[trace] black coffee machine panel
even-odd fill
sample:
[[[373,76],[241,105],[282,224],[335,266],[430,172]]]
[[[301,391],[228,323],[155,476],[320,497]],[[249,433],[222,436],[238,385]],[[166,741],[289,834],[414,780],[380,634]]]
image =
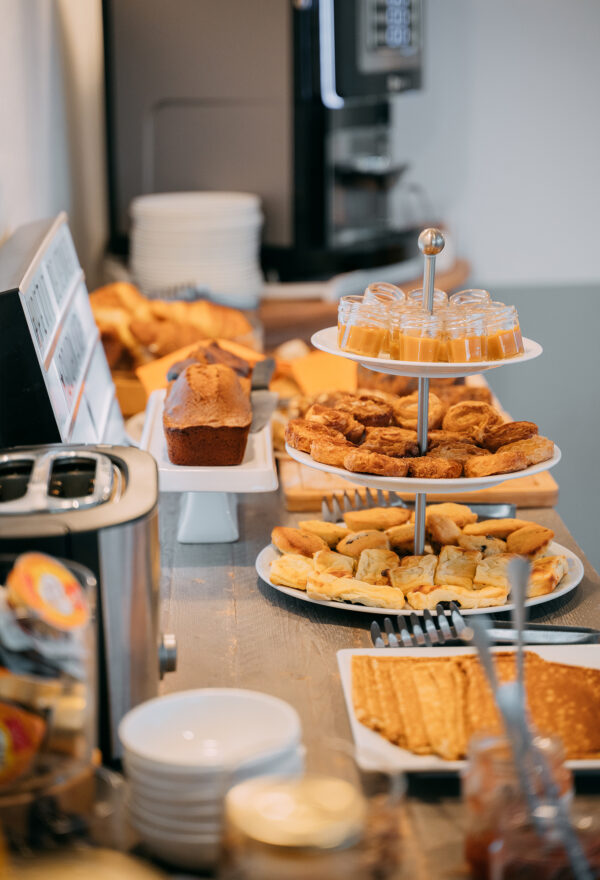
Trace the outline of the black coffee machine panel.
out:
[[[414,257],[418,230],[401,226],[394,214],[397,192],[405,166],[396,160],[390,118],[390,96],[420,86],[422,57],[422,0],[170,0],[104,0],[111,227],[111,250],[127,253],[130,201],[141,193],[197,189],[250,191],[260,195],[264,208],[263,267],[269,277],[291,280],[328,277],[343,271],[388,265]]]

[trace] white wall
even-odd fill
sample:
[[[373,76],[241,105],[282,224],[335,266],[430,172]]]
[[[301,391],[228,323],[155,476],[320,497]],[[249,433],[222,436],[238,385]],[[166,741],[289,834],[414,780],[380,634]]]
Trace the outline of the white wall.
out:
[[[71,226],[79,256],[91,286],[97,282],[99,262],[106,238],[104,166],[101,17],[99,0],[0,0],[0,241],[20,224],[65,210],[69,213]]]
[[[411,176],[426,186],[439,213],[449,223],[457,250],[471,261],[474,277],[484,284],[587,282],[600,279],[600,269],[593,242],[600,197],[600,103],[596,94],[600,76],[600,3],[596,0],[501,0],[426,0],[425,87],[420,93],[398,97],[396,111],[398,149],[405,147],[413,165]]]

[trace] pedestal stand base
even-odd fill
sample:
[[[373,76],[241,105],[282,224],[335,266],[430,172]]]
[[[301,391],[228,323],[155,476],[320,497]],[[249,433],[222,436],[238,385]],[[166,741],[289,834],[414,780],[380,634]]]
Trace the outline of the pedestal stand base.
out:
[[[177,538],[180,543],[217,543],[234,542],[238,540],[239,536],[237,517],[237,497],[236,493],[212,492],[188,492],[183,494],[180,506],[180,513]]]

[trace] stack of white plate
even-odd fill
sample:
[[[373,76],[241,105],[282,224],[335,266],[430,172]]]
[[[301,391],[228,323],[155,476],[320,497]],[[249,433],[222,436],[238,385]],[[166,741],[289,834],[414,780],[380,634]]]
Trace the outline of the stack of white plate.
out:
[[[230,787],[246,779],[261,775],[293,776],[302,773],[304,758],[299,717],[293,708],[279,699],[253,691],[230,689],[204,689],[176,693],[149,701],[130,711],[120,723],[119,734],[123,748],[123,762],[130,786],[128,804],[130,822],[151,854],[178,867],[196,869],[214,865],[219,853],[224,797]]]
[[[251,194],[228,192],[184,192],[156,194],[138,197],[131,203],[131,258],[130,267],[134,280],[149,296],[177,287],[193,286],[206,289],[218,299],[243,306],[255,304],[263,285],[259,262],[260,237],[262,218],[259,198]]]

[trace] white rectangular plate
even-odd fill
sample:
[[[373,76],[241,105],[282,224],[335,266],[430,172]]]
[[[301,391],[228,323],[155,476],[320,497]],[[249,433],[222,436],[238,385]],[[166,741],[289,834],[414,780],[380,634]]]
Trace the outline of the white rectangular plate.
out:
[[[467,647],[452,648],[345,649],[337,652],[339,671],[357,755],[357,762],[364,770],[383,770],[391,768],[409,773],[420,772],[440,773],[461,771],[466,765],[466,761],[446,761],[434,755],[416,755],[391,743],[358,721],[355,715],[352,700],[351,657],[355,655],[367,655],[385,657],[438,658],[445,656],[475,654],[475,649]],[[527,647],[527,651],[536,653],[545,660],[578,666],[600,669],[600,645],[554,645]],[[567,762],[568,766],[575,771],[600,770],[600,760],[576,760]],[[512,650],[504,646],[492,649],[498,651]]]
[[[162,418],[165,390],[159,390],[151,394],[147,405],[146,416],[140,447],[152,454],[157,463],[159,471],[159,487],[161,492],[209,492],[242,493],[267,492],[277,489],[278,483],[272,449],[270,424],[255,434],[250,434],[244,458],[240,465],[233,467],[191,467],[174,465],[169,461],[163,429]]]

